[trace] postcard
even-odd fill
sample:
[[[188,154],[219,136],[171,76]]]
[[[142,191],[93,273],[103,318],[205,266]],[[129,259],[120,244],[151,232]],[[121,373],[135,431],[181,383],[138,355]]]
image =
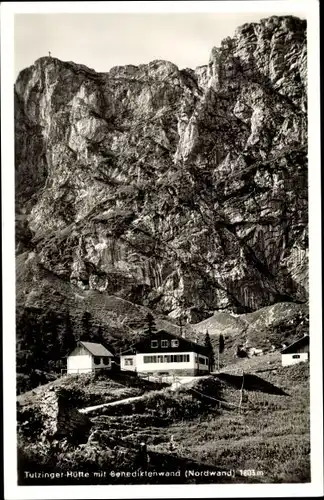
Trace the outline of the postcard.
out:
[[[323,492],[322,367],[320,197],[319,5],[314,1],[230,2],[32,2],[2,3],[2,172],[4,283],[4,375],[5,499],[102,498],[222,498],[320,496]]]

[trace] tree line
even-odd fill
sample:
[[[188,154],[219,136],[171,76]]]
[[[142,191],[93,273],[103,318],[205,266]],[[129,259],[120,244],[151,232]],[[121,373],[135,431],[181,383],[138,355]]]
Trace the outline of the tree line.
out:
[[[109,327],[96,323],[90,312],[84,311],[80,317],[71,316],[68,311],[59,314],[51,310],[45,312],[36,308],[25,308],[17,314],[16,333],[16,371],[24,377],[23,390],[28,390],[39,383],[45,383],[44,373],[59,374],[62,369],[66,369],[66,358],[76,346],[78,341],[84,341],[100,343],[113,352],[113,347],[108,343],[111,338]],[[154,316],[150,313],[145,318],[141,338],[154,335],[157,331]],[[208,351],[210,371],[215,368],[215,354],[208,331],[206,331],[204,344]],[[224,337],[220,334],[217,361],[218,368],[220,356],[224,349]]]
[[[86,310],[80,318],[72,318],[68,311],[62,314],[58,314],[50,310],[45,313],[35,308],[25,308],[22,313],[17,317],[16,332],[16,350],[17,372],[29,374],[31,370],[42,370],[48,372],[59,372],[62,368],[66,368],[66,357],[76,346],[79,340],[101,343],[105,344],[109,337],[109,333],[105,327],[95,323],[91,314]]]

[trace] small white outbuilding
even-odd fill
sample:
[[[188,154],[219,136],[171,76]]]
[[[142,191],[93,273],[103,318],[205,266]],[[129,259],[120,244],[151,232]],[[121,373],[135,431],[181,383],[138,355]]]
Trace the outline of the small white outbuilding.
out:
[[[305,362],[309,360],[309,336],[308,334],[286,347],[281,351],[282,357],[282,366],[286,366],[302,362]]]
[[[114,357],[112,353],[105,348],[102,344],[96,343],[79,341],[75,349],[71,352],[67,358],[67,374],[76,373],[87,373],[95,371],[97,369],[111,369],[112,361]]]

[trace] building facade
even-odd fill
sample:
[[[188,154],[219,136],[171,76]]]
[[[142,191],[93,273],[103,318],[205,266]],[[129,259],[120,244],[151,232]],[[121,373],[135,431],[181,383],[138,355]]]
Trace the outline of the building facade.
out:
[[[121,370],[128,370],[135,371],[149,375],[155,375],[162,376],[176,374],[182,376],[191,375],[200,375],[209,373],[209,360],[208,353],[205,347],[181,337],[173,335],[161,329],[160,331],[141,341],[136,344],[127,352],[120,356],[120,366]]]
[[[282,366],[286,366],[308,361],[309,359],[309,335],[306,335],[282,350],[281,355],[282,353]]]
[[[111,369],[112,366],[113,354],[109,351],[101,344],[96,343],[79,341],[76,348],[71,352],[67,358],[67,374],[76,373],[87,373],[92,372],[99,368],[104,369]]]

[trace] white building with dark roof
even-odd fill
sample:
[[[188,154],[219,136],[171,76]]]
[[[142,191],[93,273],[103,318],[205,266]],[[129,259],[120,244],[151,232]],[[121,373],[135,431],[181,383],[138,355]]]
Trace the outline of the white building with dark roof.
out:
[[[120,366],[121,370],[128,370],[149,375],[167,376],[175,374],[181,376],[203,375],[209,373],[209,360],[207,348],[195,342],[174,335],[162,330],[160,330],[149,337],[137,343],[131,348],[120,356]]]
[[[106,349],[102,344],[96,343],[79,341],[75,349],[71,352],[67,358],[67,374],[76,373],[87,373],[95,371],[97,369],[111,369],[112,363],[114,356],[111,352]]]
[[[294,364],[301,362],[305,362],[309,360],[309,335],[304,335],[304,336],[286,347],[281,351],[282,357],[282,366],[286,366]]]

